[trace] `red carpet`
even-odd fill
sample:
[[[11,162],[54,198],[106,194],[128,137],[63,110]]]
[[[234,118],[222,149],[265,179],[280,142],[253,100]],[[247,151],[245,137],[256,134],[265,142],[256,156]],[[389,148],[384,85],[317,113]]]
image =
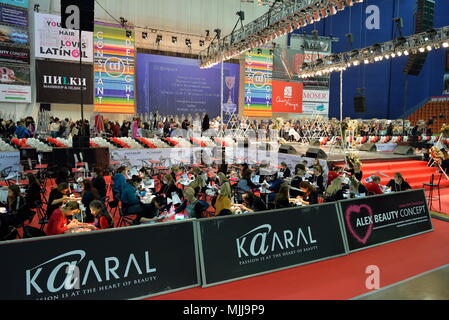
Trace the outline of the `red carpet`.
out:
[[[448,219],[449,217],[449,188],[445,188],[447,189],[442,189],[440,190],[441,198],[441,210],[440,208],[439,200],[435,199],[432,202],[432,211],[433,211],[441,213],[448,215]],[[434,190],[434,195],[432,196],[437,198],[438,194],[437,190]]]
[[[367,266],[376,265],[381,269],[381,288],[390,285],[444,265],[449,264],[449,224],[438,220],[434,220],[435,232],[426,234],[355,253],[348,256],[292,269],[243,280],[205,289],[197,288],[152,298],[156,300],[331,300],[350,299],[368,292],[364,285],[367,277],[365,271]]]

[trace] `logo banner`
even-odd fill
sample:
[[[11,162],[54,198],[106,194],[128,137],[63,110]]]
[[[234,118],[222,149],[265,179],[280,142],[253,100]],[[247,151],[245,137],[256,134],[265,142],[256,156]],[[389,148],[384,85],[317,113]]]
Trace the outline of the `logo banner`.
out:
[[[5,45],[2,43],[0,43],[0,61],[9,62],[24,63],[29,64],[30,60],[30,51],[28,48],[9,46],[11,45]]]
[[[298,83],[279,81],[273,81],[273,112],[284,113],[302,113],[303,85],[302,83]]]
[[[67,29],[71,29],[88,31],[93,32],[94,30],[94,12],[95,4],[94,0],[61,0],[62,27]]]
[[[95,26],[94,37],[95,71],[95,99],[94,112],[105,113],[135,114],[135,90],[134,86],[135,72],[135,61],[134,30],[128,30],[117,25],[96,22]]]
[[[151,226],[136,227],[107,231],[100,231],[72,236],[51,237],[38,240],[12,242],[0,245],[0,255],[4,257],[14,257],[14,263],[0,263],[0,300],[120,300],[147,297],[165,292],[189,288],[199,285],[197,270],[194,226],[192,221]]]
[[[342,215],[345,225],[347,239],[350,251],[356,251],[379,245],[385,243],[426,232],[433,231],[432,223],[426,200],[425,194],[423,189],[405,192],[344,201],[340,202]]]
[[[45,58],[58,60],[75,61],[80,62],[79,37],[79,32],[75,30],[62,29],[61,24],[61,17],[57,15],[39,13],[35,13],[35,55],[39,58]],[[93,63],[93,32],[82,32],[82,39],[81,43],[82,51],[82,61]]]
[[[26,28],[28,28],[28,11],[29,10],[20,8],[4,5],[0,3],[0,23],[3,24],[9,24],[15,26]]]
[[[27,0],[0,0],[0,3],[2,3],[10,5],[24,8],[28,8],[29,4],[29,1]]]
[[[36,61],[36,79],[37,101],[41,103],[56,103],[79,104],[81,99],[81,90],[83,90],[83,104],[93,104],[93,69],[92,65],[83,65],[80,77],[80,65],[73,63],[42,61]]]
[[[5,63],[1,62],[0,65],[0,102],[31,103],[31,89],[30,70],[29,65],[21,64]]]
[[[244,116],[251,117],[272,117],[272,84],[273,62],[273,55],[262,51],[262,54],[248,53],[245,56],[245,93]],[[265,49],[264,51],[269,51]]]
[[[342,232],[342,226],[340,222],[336,204],[325,204],[325,205],[279,210],[272,212],[234,216],[199,221],[199,226],[201,237],[200,251],[202,255],[202,269],[203,285],[208,286],[216,284],[296,266],[346,254]]]

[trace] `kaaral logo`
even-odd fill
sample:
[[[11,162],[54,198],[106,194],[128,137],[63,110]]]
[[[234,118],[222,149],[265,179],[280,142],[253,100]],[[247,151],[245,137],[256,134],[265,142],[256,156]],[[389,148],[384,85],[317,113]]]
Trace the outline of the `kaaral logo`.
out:
[[[289,99],[293,98],[293,88],[290,86],[284,88],[284,97],[285,99]]]
[[[272,232],[272,225],[266,224],[258,227],[252,230],[240,237],[236,239],[236,243],[237,253],[239,258],[250,257],[257,257],[276,252],[278,250],[284,250],[318,243],[313,237],[312,228],[309,226],[306,231],[299,227],[296,231],[284,230],[280,232]]]
[[[116,257],[106,257],[103,259],[89,260],[83,269],[79,264],[85,259],[87,254],[84,250],[75,250],[63,254],[49,260],[25,272],[26,282],[26,295],[30,296],[34,294],[55,294],[65,290],[72,290],[76,288],[81,288],[89,283],[89,287],[94,283],[105,285],[109,281],[114,281],[124,279],[132,276],[155,273],[157,269],[150,266],[150,257],[147,251],[141,257],[131,253],[125,261],[121,261]]]

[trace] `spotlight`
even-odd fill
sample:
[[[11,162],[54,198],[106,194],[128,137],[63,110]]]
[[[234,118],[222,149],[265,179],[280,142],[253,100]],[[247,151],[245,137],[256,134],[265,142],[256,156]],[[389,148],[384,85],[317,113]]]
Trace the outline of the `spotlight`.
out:
[[[335,15],[337,12],[337,8],[336,10],[335,4],[331,4],[328,6],[329,14],[330,15]]]
[[[439,43],[435,43],[434,46],[435,49],[440,49],[441,47]]]
[[[128,30],[126,30],[126,36],[127,38],[131,38],[132,36],[132,31]]]
[[[445,42],[441,45],[445,48],[448,48],[449,47],[449,43],[447,42]]]
[[[186,46],[191,47],[191,40],[190,39],[186,39],[185,42]]]
[[[419,48],[419,52],[424,53],[425,52],[425,48],[424,47],[420,47],[422,48]]]
[[[405,56],[408,56],[409,55],[409,51],[407,50],[405,50],[404,53]]]
[[[177,37],[176,36],[172,36],[172,43],[177,43]]]
[[[343,11],[345,8],[345,4],[343,0],[339,1],[337,3],[337,10],[339,11]]]
[[[431,51],[432,50],[432,46],[430,45],[429,45],[426,47],[428,51]]]
[[[162,35],[157,35],[156,39],[156,43],[159,45],[163,38]]]
[[[35,4],[34,6],[34,10],[35,12],[39,12],[40,5],[39,4]]]
[[[203,40],[199,40],[199,44],[201,48],[202,47],[205,45],[205,41]]]
[[[396,54],[395,53],[391,53],[391,57],[394,58],[396,57]]]
[[[220,40],[221,38],[221,29],[217,29],[219,28],[215,29],[214,31],[216,34],[217,39]]]
[[[369,64],[369,60],[367,59],[365,59],[364,62],[365,64]]]
[[[397,53],[398,57],[402,56],[402,52],[400,51],[398,52]]]
[[[390,59],[390,55],[388,54],[386,54],[385,56],[385,60],[386,58],[387,60]]]
[[[142,32],[142,38],[146,40],[147,38],[148,40],[148,33],[146,32]]]

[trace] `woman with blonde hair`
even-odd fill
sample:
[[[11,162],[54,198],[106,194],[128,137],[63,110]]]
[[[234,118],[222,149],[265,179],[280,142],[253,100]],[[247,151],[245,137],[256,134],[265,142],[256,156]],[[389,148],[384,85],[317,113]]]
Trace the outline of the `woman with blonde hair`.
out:
[[[202,218],[202,213],[209,208],[209,204],[207,202],[197,199],[195,195],[195,191],[192,187],[188,187],[183,190],[184,200],[180,207],[174,213],[180,213],[186,210],[189,218],[193,218],[200,219]]]
[[[326,198],[326,202],[332,202],[342,200],[344,199],[343,194],[342,186],[343,184],[343,178],[341,177],[336,177],[328,187],[326,190],[325,194]]]
[[[231,196],[231,188],[229,183],[223,183],[221,187],[216,202],[215,207],[216,211],[216,215],[219,216],[223,210],[231,210],[232,205]]]
[[[171,197],[173,193],[175,193],[179,196],[181,196],[181,191],[176,185],[176,183],[171,174],[166,174],[163,178],[162,182],[163,184],[158,194],[162,194],[168,196],[166,197]]]

